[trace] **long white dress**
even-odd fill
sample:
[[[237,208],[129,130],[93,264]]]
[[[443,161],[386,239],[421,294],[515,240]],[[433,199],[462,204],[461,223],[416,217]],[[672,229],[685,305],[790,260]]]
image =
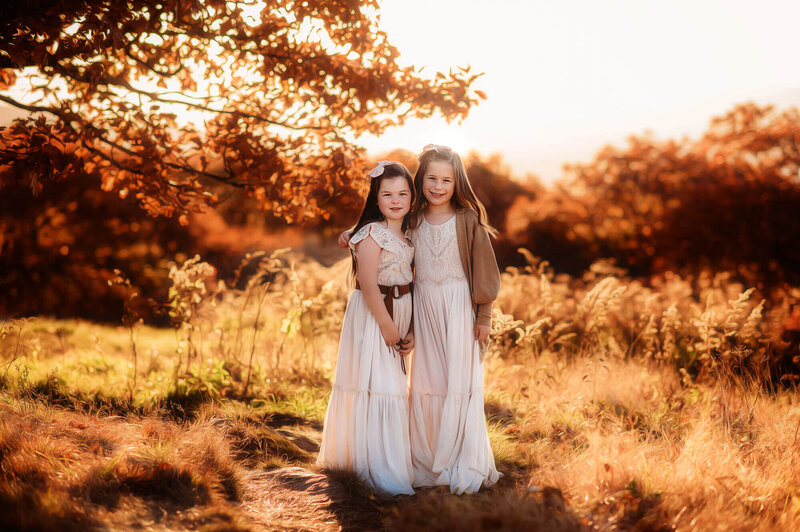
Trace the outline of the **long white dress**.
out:
[[[410,425],[412,457],[414,472],[413,486],[448,485],[452,493],[475,493],[482,485],[491,486],[499,479],[489,441],[484,412],[483,387],[483,365],[479,356],[479,344],[474,338],[475,315],[471,301],[470,290],[459,255],[455,215],[442,225],[431,225],[424,219],[411,236],[415,249],[414,322],[416,345],[412,363],[410,385]]]
[[[362,480],[374,489],[385,495],[414,494],[411,484],[413,476],[410,451],[407,379],[401,368],[400,358],[385,344],[378,324],[367,306],[360,290],[353,290],[348,302],[342,328],[334,383],[325,418],[322,441],[317,463],[321,466],[355,471]],[[356,244],[370,236],[381,247],[378,276],[378,285],[405,285],[413,280],[411,265],[415,249],[378,223],[370,223],[351,236],[350,245],[357,253]],[[412,295],[407,294],[393,301],[393,318],[402,338],[408,333],[412,315]]]

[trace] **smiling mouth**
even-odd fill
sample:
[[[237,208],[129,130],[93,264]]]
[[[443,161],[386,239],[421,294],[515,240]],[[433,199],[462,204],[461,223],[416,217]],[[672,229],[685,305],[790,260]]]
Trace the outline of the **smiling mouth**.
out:
[[[432,192],[429,194],[435,198],[441,198],[445,196],[445,194],[441,193],[443,194],[432,193]]]

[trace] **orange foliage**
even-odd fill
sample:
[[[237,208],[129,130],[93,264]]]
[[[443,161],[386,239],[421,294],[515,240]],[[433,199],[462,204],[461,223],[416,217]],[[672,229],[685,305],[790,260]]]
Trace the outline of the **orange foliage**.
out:
[[[328,2],[269,2],[260,8],[250,2],[211,0],[204,2],[138,0],[101,4],[72,0],[55,3],[33,0],[5,6],[0,34],[0,100],[32,114],[0,130],[0,313],[76,315],[102,319],[118,319],[128,289],[164,302],[169,262],[200,253],[225,275],[248,249],[276,246],[257,225],[328,220],[332,212],[348,213],[360,206],[365,166],[363,150],[350,140],[365,132],[376,134],[411,117],[423,118],[438,114],[449,120],[464,117],[481,97],[470,88],[476,77],[466,69],[428,79],[419,77],[415,68],[396,65],[398,53],[378,26],[376,0],[335,0]],[[243,217],[232,208],[220,209],[234,221],[230,225],[205,209],[225,199],[237,190],[236,204],[245,207]],[[201,112],[203,124],[182,124],[175,113],[183,110]],[[131,285],[108,286],[117,268],[130,278]],[[281,245],[301,245],[298,233],[280,236]]]
[[[518,199],[507,215],[508,237],[550,261],[558,270],[579,273],[600,257],[612,257],[637,276],[669,270],[694,272],[704,269],[731,271],[754,283],[770,285],[786,281],[796,285],[800,280],[800,249],[795,244],[800,238],[800,114],[796,109],[779,112],[773,108],[744,104],[713,120],[708,130],[699,140],[658,141],[650,137],[631,137],[626,148],[605,147],[590,163],[567,166],[567,180],[534,200]]]
[[[326,204],[358,204],[364,167],[362,149],[349,140],[364,132],[377,133],[410,117],[423,118],[438,113],[448,119],[463,118],[480,97],[470,88],[476,77],[466,69],[430,80],[418,77],[414,67],[400,68],[395,61],[399,53],[377,27],[376,0],[336,0],[325,2],[269,2],[258,12],[251,3],[214,0],[202,2],[137,0],[107,4],[70,0],[56,3],[33,0],[4,6],[0,48],[0,100],[39,116],[17,121],[0,138],[0,187],[22,182],[36,194],[55,181],[87,174],[95,178],[104,190],[134,200],[151,215],[181,216],[218,201],[213,182],[240,188],[265,208],[291,221],[327,215]],[[178,124],[176,108],[204,113],[204,125]],[[23,101],[4,92],[15,87],[28,91]]]
[[[139,293],[133,302],[135,312],[150,320],[157,319],[157,305],[166,303],[169,284],[168,272],[171,261],[183,261],[197,253],[211,261],[224,277],[230,277],[246,252],[255,249],[273,249],[286,246],[301,247],[303,239],[300,229],[285,230],[271,236],[256,228],[230,226],[214,211],[191,215],[186,226],[175,218],[151,218],[135,204],[101,190],[96,180],[84,176],[53,183],[34,198],[22,184],[5,187],[0,195],[0,314],[23,315],[48,314],[64,317],[80,316],[104,321],[121,319],[130,290]],[[108,283],[116,278],[115,270],[120,270],[130,279],[131,287]]]
[[[626,148],[605,147],[592,162],[569,166],[566,180],[548,190],[532,179],[525,183],[514,180],[500,158],[468,154],[464,161],[476,192],[487,207],[490,222],[501,231],[495,246],[501,266],[524,264],[516,249],[523,246],[550,262],[556,270],[580,276],[598,258],[611,258],[636,278],[672,270],[696,279],[698,271],[729,271],[748,286],[758,286],[763,296],[780,284],[800,282],[800,249],[794,244],[800,237],[800,208],[798,112],[743,105],[714,120],[706,134],[698,140],[658,141],[649,137],[632,137]],[[25,181],[5,182],[0,195],[0,303],[0,312],[14,315],[46,313],[115,319],[122,314],[125,287],[106,285],[116,268],[123,271],[143,297],[165,302],[168,262],[181,261],[198,253],[216,267],[221,279],[230,279],[244,252],[291,245],[327,262],[342,256],[334,245],[336,233],[354,223],[351,203],[334,201],[329,205],[330,219],[307,218],[304,231],[287,232],[285,220],[262,210],[258,200],[241,192],[223,195],[222,185],[210,186],[224,200],[215,210],[188,218],[186,227],[178,220],[152,219],[126,198],[102,192],[100,175],[89,177],[80,173],[52,182],[35,198]],[[396,150],[378,158],[399,160],[415,171],[415,154]]]

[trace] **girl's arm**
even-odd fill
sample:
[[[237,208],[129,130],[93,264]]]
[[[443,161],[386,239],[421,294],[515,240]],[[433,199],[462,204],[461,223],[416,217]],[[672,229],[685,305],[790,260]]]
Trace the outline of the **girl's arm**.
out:
[[[472,261],[473,273],[473,298],[477,308],[476,313],[475,336],[479,342],[484,342],[488,338],[491,327],[492,304],[499,294],[500,284],[500,275],[490,238],[486,230],[482,226],[477,225],[473,237]]]
[[[379,290],[377,281],[378,269],[381,248],[371,236],[358,243],[357,262],[358,270],[357,275],[361,291],[368,308],[378,323],[385,342],[391,346],[397,344],[400,340],[399,330],[390,317],[383,301],[383,297]]]

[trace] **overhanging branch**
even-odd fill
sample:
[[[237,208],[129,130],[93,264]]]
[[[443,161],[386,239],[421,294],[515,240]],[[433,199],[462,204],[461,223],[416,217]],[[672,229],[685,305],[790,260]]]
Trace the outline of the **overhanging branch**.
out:
[[[56,116],[61,116],[60,112],[56,109],[49,107],[28,105],[13,99],[7,96],[0,94],[0,100],[20,109],[26,110],[30,112],[48,112]]]
[[[296,131],[317,130],[323,130],[323,126],[305,125],[297,126],[274,120],[269,119],[263,116],[236,110],[216,109],[197,103],[171,99],[163,97],[161,93],[139,89],[133,86],[126,80],[118,78],[113,78],[105,77],[94,80],[90,80],[76,72],[66,70],[60,65],[52,65],[52,68],[64,76],[83,83],[110,85],[116,85],[137,94],[143,95],[161,103],[184,105],[185,106],[213,113],[232,115],[236,114],[240,116]]]
[[[161,164],[176,170],[193,174],[211,179],[238,188],[246,188],[245,184],[239,182],[233,181],[234,175],[222,176],[214,174],[185,165],[165,161],[161,161]],[[3,101],[15,107],[32,112],[47,112],[60,118],[64,119],[63,113],[57,109],[49,107],[27,105],[4,95],[0,94],[0,101]],[[131,156],[143,159],[145,155],[134,151],[107,138],[101,134],[97,134],[100,130],[93,128],[96,134],[96,138],[102,142]],[[101,156],[121,169],[141,174],[141,172],[135,170],[124,166],[112,157],[108,156],[98,149],[83,141],[82,143],[88,150]],[[65,120],[68,126],[75,129],[70,122]]]

